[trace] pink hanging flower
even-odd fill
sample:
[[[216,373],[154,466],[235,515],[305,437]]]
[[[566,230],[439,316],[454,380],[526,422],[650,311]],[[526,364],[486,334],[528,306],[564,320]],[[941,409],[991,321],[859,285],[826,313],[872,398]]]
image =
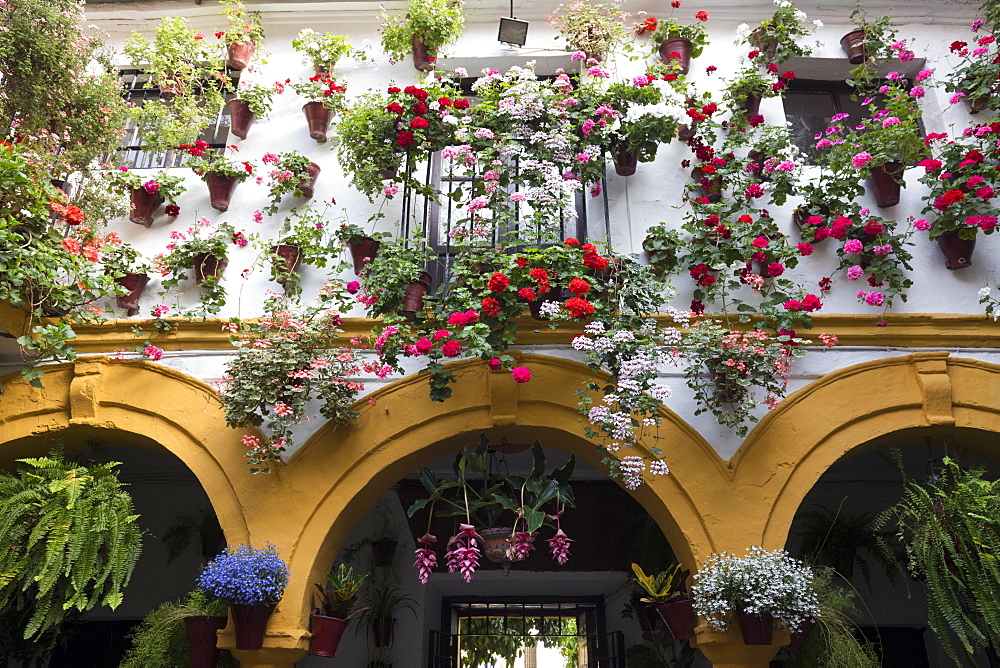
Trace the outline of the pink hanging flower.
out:
[[[535,549],[534,542],[535,537],[533,533],[526,531],[516,532],[514,543],[512,547],[512,556],[514,561],[521,561],[527,558],[530,552]]]
[[[573,542],[573,539],[568,538],[560,527],[553,537],[547,540],[552,556],[558,564],[563,565],[568,561],[569,553],[569,543]]]
[[[477,534],[473,525],[467,524],[460,524],[460,532],[448,541],[448,550],[445,555],[447,568],[449,573],[460,571],[465,581],[469,584],[477,567],[480,553],[476,543],[483,539]],[[461,543],[464,538],[465,544]]]
[[[418,574],[418,578],[422,584],[427,584],[431,573],[432,569],[437,566],[437,556],[434,550],[426,546],[437,541],[436,537],[426,532],[418,541],[422,546],[415,550],[416,559],[413,565],[417,568]]]

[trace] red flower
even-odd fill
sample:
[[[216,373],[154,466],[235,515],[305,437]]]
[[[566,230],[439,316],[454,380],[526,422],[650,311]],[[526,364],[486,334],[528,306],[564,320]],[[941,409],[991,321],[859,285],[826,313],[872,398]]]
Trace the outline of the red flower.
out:
[[[410,123],[409,127],[414,128],[425,128],[429,127],[429,123],[426,119],[418,117],[413,119]]]
[[[537,296],[536,292],[532,288],[528,287],[523,287],[518,292],[518,296],[523,299],[530,302],[535,300]]]
[[[765,248],[769,245],[769,240],[763,236],[759,236],[755,238],[751,245],[758,248]]]
[[[752,59],[756,58],[760,55],[760,51],[758,50],[751,50],[748,54],[748,58]]]
[[[446,108],[452,106],[452,100],[448,97],[439,97],[438,100],[439,105]]]
[[[421,102],[419,102],[414,104],[411,108],[414,114],[418,115],[422,115],[427,113],[428,109],[427,105]]]
[[[572,317],[578,319],[583,319],[592,315],[595,309],[593,305],[588,301],[581,298],[575,297],[568,299],[565,303],[565,307]]]
[[[179,215],[180,211],[179,206],[175,205],[167,205],[164,209],[165,214],[169,216],[175,217]]]
[[[681,1],[679,0],[671,0],[671,7],[675,9],[679,8],[681,5]]]
[[[782,74],[781,74],[780,78],[787,80],[794,80],[796,77],[794,71],[787,71]]]
[[[738,221],[745,224],[749,224],[753,223],[753,218],[746,214],[744,214],[739,217]]]
[[[590,291],[591,287],[587,281],[578,277],[573,279],[569,283],[568,288],[571,293],[579,297]]]
[[[816,295],[808,294],[802,301],[802,310],[805,311],[810,312],[818,310],[823,307],[820,299]]]
[[[705,264],[698,264],[691,268],[689,273],[692,278],[696,280],[708,274],[710,270]]]
[[[784,303],[784,309],[791,311],[797,311],[802,310],[802,303],[797,300],[789,300]]]
[[[442,347],[442,355],[450,358],[457,357],[461,352],[462,346],[458,341],[452,340],[448,340]]]
[[[526,267],[529,263],[528,258],[524,257],[519,257],[514,260],[516,265],[522,268]]]
[[[464,110],[469,108],[470,104],[468,100],[463,98],[460,98],[453,101],[453,105],[454,109],[459,110]]]
[[[413,133],[409,131],[404,130],[398,132],[397,137],[397,144],[402,147],[408,147],[414,143],[414,137]]]
[[[503,274],[498,272],[493,274],[488,281],[488,289],[493,292],[503,292],[510,284],[510,279]]]
[[[418,88],[414,88],[410,93],[412,96],[420,102],[425,102],[428,96],[427,91]]]
[[[395,86],[392,86],[387,89],[388,93],[392,94],[401,92],[401,89]]]
[[[400,114],[400,115],[404,113],[404,109],[399,103],[393,102],[386,106],[386,111],[391,113]]]
[[[713,65],[711,65],[706,67],[705,72],[706,70],[706,73],[710,74],[716,71],[717,67]]]
[[[708,12],[704,10],[701,10],[695,13],[695,18],[703,22],[707,21],[709,18]]]
[[[215,37],[218,39],[221,39],[225,34],[225,32],[223,31],[219,31],[215,33]]]
[[[953,41],[949,48],[952,52],[956,52],[962,50],[968,46],[967,42],[961,41],[955,40],[957,41]]]
[[[777,262],[771,262],[767,268],[767,272],[770,277],[775,277],[780,276],[784,272],[785,268],[781,263]]]
[[[950,206],[965,199],[965,195],[961,190],[951,189],[935,199],[933,206],[937,209],[942,211],[946,209]]]
[[[532,279],[539,280],[544,280],[549,278],[549,275],[546,269],[542,268],[536,268],[530,270],[529,275]]]
[[[802,256],[806,256],[810,255],[814,252],[814,248],[811,244],[802,242],[797,244],[797,248]]]
[[[875,235],[881,234],[884,228],[881,224],[876,221],[871,221],[865,225],[863,229],[866,234]]]
[[[564,242],[565,245],[570,246],[576,246],[580,245],[580,241],[575,238],[567,238]]]
[[[602,271],[608,267],[608,260],[595,252],[589,252],[584,255],[583,262],[584,266],[585,266],[596,271]]]
[[[500,304],[495,298],[484,298],[481,304],[483,313],[489,317],[496,317],[500,312]]]
[[[716,281],[715,276],[710,275],[706,275],[701,277],[698,281],[698,285],[706,287],[712,286]]]
[[[636,26],[635,31],[636,35],[641,35],[647,32],[655,32],[658,22],[656,18],[652,17],[647,17],[644,21]]]
[[[254,169],[252,164],[248,162],[245,161],[241,164],[243,164],[245,169],[248,174],[252,174]]]

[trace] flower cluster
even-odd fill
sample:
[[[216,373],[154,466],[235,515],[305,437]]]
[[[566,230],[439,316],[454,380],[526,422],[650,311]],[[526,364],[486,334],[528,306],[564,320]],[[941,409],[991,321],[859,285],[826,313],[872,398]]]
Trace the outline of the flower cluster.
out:
[[[280,600],[289,581],[289,569],[273,544],[265,543],[265,547],[261,549],[243,545],[228,548],[206,565],[196,582],[198,587],[211,595],[234,604],[254,605],[276,603]]]
[[[983,25],[982,19],[972,23],[973,33],[977,35],[970,43],[962,40],[952,41],[949,51],[960,59],[958,66],[952,69],[945,84],[946,89],[955,94],[950,98],[953,104],[964,99],[973,111],[981,111],[986,108],[994,110],[1000,109],[1000,102],[997,98],[997,94],[1000,90],[1000,53],[997,48],[996,34],[978,34]]]

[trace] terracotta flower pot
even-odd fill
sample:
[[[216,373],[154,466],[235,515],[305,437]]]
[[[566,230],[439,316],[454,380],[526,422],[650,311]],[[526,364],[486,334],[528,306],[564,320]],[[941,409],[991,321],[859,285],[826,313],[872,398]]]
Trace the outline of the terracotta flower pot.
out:
[[[129,290],[129,294],[121,295],[116,295],[116,302],[118,307],[131,312],[138,309],[138,303],[142,293],[146,285],[150,279],[148,275],[144,274],[129,273],[124,276],[115,279],[116,283]]]
[[[239,182],[235,177],[219,174],[215,172],[208,172],[204,174],[204,179],[209,191],[211,206],[218,211],[224,212],[228,210],[232,196]]]
[[[217,631],[225,628],[228,622],[228,616],[197,615],[184,617],[189,647],[190,668],[214,668],[217,664],[221,650],[217,648]]]
[[[748,613],[741,608],[737,608],[735,613],[743,640],[745,645],[770,645],[772,641],[774,623],[772,615],[766,612],[758,615]]]
[[[753,117],[759,115],[759,109],[761,101],[761,97],[756,95],[748,95],[742,104],[743,109],[745,112],[748,119]]]
[[[424,297],[430,289],[431,275],[424,271],[420,276],[418,280],[411,282],[406,289],[401,310],[401,314],[411,319],[415,317],[416,313],[423,310],[423,301]]]
[[[317,76],[319,76],[331,74],[337,63],[337,61],[333,61],[327,68],[325,65],[316,65],[314,62],[314,71]]]
[[[656,608],[656,604],[639,601],[635,604],[634,609],[641,629],[643,633],[653,632],[656,628],[659,620],[661,619]]]
[[[782,648],[794,653],[800,653],[804,646],[816,623],[814,619],[808,617],[801,625],[799,631],[791,634],[791,639],[788,645]]]
[[[768,38],[763,28],[759,27],[750,34],[748,41],[754,48],[766,56],[768,60],[773,60],[778,48],[778,40],[775,38]]]
[[[311,162],[307,169],[307,175],[302,178],[299,184],[298,189],[303,197],[310,198],[314,195],[316,181],[321,170],[319,165]]]
[[[435,67],[433,60],[429,54],[429,47],[415,36],[412,39],[412,46],[411,46],[413,65],[420,72],[433,71]]]
[[[968,97],[964,98],[970,113],[979,113],[985,110],[989,105],[990,101],[989,97]]]
[[[227,66],[232,69],[239,70],[245,69],[248,65],[256,49],[255,43],[251,41],[247,41],[237,44],[230,44],[227,48],[228,53]]]
[[[311,626],[312,636],[310,640],[310,655],[331,658],[335,657],[337,649],[347,625],[347,621],[339,618],[311,614]]]
[[[715,384],[716,393],[716,397],[721,401],[733,404],[737,404],[741,403],[746,393],[746,388],[738,384],[731,383],[720,370],[724,363],[723,358],[712,358],[705,362]]]
[[[148,193],[144,188],[140,187],[132,190],[130,195],[131,209],[129,216],[129,221],[148,227],[151,225],[155,213],[160,206],[164,203],[164,199],[158,192]]]
[[[478,533],[483,537],[485,543],[484,550],[485,556],[490,560],[501,565],[506,576],[508,574],[513,564],[511,557],[511,539],[513,532],[513,527],[500,527],[482,530]]]
[[[875,199],[878,206],[884,208],[894,206],[899,203],[904,168],[902,162],[889,162],[882,165],[870,167],[870,176],[867,180],[868,189]]]
[[[659,45],[658,52],[661,61],[681,74],[687,74],[689,70],[690,66],[692,43],[686,38],[672,38],[666,40]],[[675,57],[670,54],[677,54]]]
[[[205,286],[210,278],[214,283],[218,283],[225,269],[228,265],[228,258],[218,258],[208,253],[199,253],[194,256],[195,277],[198,283]]]
[[[168,101],[173,100],[181,91],[181,87],[179,83],[160,83],[158,85],[161,99]]]
[[[324,106],[322,102],[312,101],[305,104],[302,108],[307,121],[310,137],[318,142],[322,143],[327,141],[327,131],[332,118],[332,112]]]
[[[863,42],[865,37],[864,30],[854,30],[846,34],[841,38],[840,43],[851,64],[857,65],[862,63],[866,59],[866,54]]]
[[[50,181],[52,185],[56,188],[60,190],[67,195],[70,195],[72,192],[72,184],[68,180],[64,179],[51,179]]]
[[[809,205],[804,204],[795,209],[792,218],[794,224],[800,232],[808,225],[808,220],[812,214],[811,214]],[[829,207],[825,205],[820,205],[818,215],[823,217],[827,217],[831,215],[831,211]],[[811,241],[813,244],[823,242],[825,239]]]
[[[697,167],[692,170],[691,176],[698,183],[703,195],[711,202],[717,202],[721,200],[723,186],[721,177],[708,175],[705,175],[701,167]]]
[[[369,237],[365,237],[357,241],[352,241],[347,244],[353,261],[354,271],[357,276],[363,276],[367,264],[377,255],[380,245],[380,241]]]
[[[245,650],[256,650],[262,648],[268,622],[277,605],[264,603],[252,605],[233,603],[231,609],[235,628],[236,642],[236,649]]]
[[[656,610],[676,640],[682,640],[694,637],[695,619],[692,600],[682,600],[656,604]]]
[[[936,238],[939,247],[946,258],[946,267],[951,270],[963,269],[972,265],[971,259],[976,243],[976,238],[969,240],[960,238],[957,231],[946,231]]]
[[[394,639],[394,629],[396,622],[396,618],[390,618],[386,619],[375,619],[370,622],[370,626],[374,639],[375,647],[390,647]]]
[[[275,280],[283,287],[285,287],[289,276],[295,273],[300,265],[302,254],[298,245],[286,243],[279,243],[270,247],[270,252],[277,256],[272,260],[275,271],[279,277]]]
[[[611,153],[615,168],[616,174],[620,176],[630,176],[635,174],[638,162],[638,157],[637,153],[629,151],[624,141],[616,141],[611,144]]]
[[[686,142],[695,137],[696,131],[687,125],[680,125],[678,128],[678,140]]]
[[[246,139],[248,132],[255,122],[256,118],[250,110],[249,105],[244,101],[238,98],[234,98],[228,102],[228,106],[230,113],[230,131],[236,136],[242,139]]]

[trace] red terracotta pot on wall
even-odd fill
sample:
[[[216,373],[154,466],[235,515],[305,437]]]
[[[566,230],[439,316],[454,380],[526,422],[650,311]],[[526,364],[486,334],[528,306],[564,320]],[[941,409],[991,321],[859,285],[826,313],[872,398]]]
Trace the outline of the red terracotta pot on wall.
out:
[[[250,129],[256,121],[256,118],[245,101],[238,98],[233,98],[227,103],[230,113],[230,131],[236,136],[242,139],[246,138]]]
[[[132,190],[130,195],[131,209],[129,216],[129,220],[134,223],[149,227],[158,208],[164,203],[164,199],[158,192],[148,193],[145,189],[140,187]]]
[[[211,206],[218,211],[224,212],[228,210],[232,196],[239,182],[235,177],[222,175],[215,172],[208,172],[204,175],[204,179],[209,191]]]
[[[672,38],[666,40],[659,45],[658,52],[661,61],[681,74],[687,74],[690,67],[692,45],[689,39],[683,38]],[[670,54],[677,54],[675,57]]]
[[[256,45],[251,41],[247,41],[237,44],[230,44],[227,48],[228,53],[227,66],[236,70],[242,70],[247,67],[256,49]]]
[[[322,143],[327,141],[327,131],[332,118],[332,112],[324,106],[322,102],[312,101],[305,104],[302,109],[306,118],[310,136],[312,138],[318,142]]]

